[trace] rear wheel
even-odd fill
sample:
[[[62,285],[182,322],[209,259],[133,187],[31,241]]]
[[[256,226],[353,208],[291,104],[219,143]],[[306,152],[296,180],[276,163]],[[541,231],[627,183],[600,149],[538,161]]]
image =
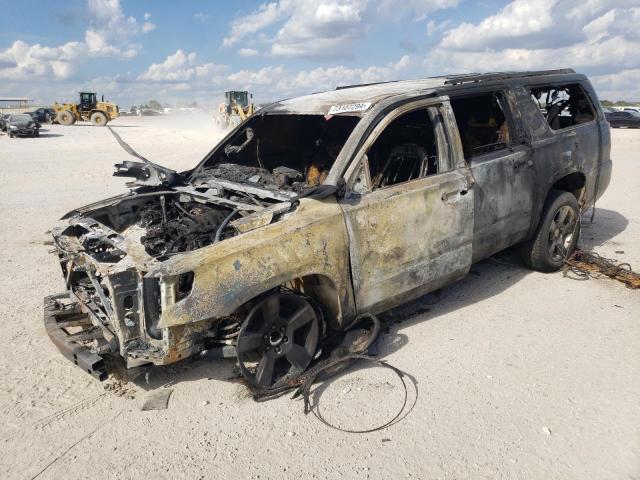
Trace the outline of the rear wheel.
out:
[[[243,376],[253,385],[263,389],[267,389],[281,385],[301,374],[308,366],[312,360],[318,344],[320,331],[320,323],[315,308],[303,297],[291,292],[276,292],[265,297],[252,308],[241,326],[236,345],[238,362]]]
[[[59,124],[67,126],[73,125],[74,124],[76,120],[75,115],[71,112],[67,110],[59,113],[58,113],[56,117]]]
[[[568,192],[554,190],[549,195],[543,212],[542,219],[533,238],[521,246],[524,263],[530,268],[544,272],[551,272],[559,270],[564,265],[564,260],[572,254],[576,246],[580,232],[580,212],[577,200],[574,195]]]
[[[101,112],[93,112],[90,118],[91,122],[94,126],[105,126],[107,123],[107,118],[105,114]]]

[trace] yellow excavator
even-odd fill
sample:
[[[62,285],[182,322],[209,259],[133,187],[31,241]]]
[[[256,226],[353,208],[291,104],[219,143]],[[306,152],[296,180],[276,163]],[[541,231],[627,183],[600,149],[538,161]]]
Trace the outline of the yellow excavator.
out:
[[[111,120],[118,118],[119,114],[119,109],[117,105],[110,102],[105,102],[103,95],[101,101],[97,100],[96,92],[80,92],[80,100],[79,104],[69,103],[60,104],[56,102],[53,107],[56,113],[55,122],[64,125],[72,125],[78,120],[89,121],[95,126],[104,126]]]
[[[225,94],[225,101],[219,105],[219,114],[217,120],[218,125],[222,127],[227,127],[234,128],[244,121],[254,113],[255,107],[252,101],[253,95],[246,91],[227,91]]]

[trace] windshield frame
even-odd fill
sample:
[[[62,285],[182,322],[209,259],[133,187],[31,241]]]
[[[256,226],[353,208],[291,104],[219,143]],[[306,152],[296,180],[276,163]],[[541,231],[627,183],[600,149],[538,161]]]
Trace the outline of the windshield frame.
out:
[[[201,172],[206,163],[223,149],[225,145],[244,129],[248,126],[244,122],[228,132],[226,136],[221,139],[190,172],[182,172],[188,174],[186,182],[191,183]],[[330,169],[327,179],[323,184],[328,185],[335,185],[335,183],[328,181],[332,176],[333,169],[339,162],[347,145],[352,139],[353,134],[357,130],[359,125],[364,121],[364,116],[358,112],[353,113],[336,115],[334,116],[346,116],[358,118],[360,119],[355,126],[345,141],[336,159]],[[267,112],[258,113],[253,116],[286,116],[290,115],[297,116],[307,116],[304,114],[294,113],[290,113],[279,111]],[[324,116],[320,114],[307,114],[310,116]]]

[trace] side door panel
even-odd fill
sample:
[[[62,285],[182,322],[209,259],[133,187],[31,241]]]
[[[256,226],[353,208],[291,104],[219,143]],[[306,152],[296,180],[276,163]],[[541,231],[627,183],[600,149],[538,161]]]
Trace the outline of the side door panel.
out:
[[[536,192],[537,168],[532,159],[531,148],[525,145],[523,121],[516,107],[516,100],[512,91],[503,87],[490,94],[500,96],[502,109],[510,128],[512,140],[508,146],[495,151],[467,159],[475,181],[474,213],[473,263],[522,241],[526,237],[530,227]],[[463,96],[457,102],[464,102]]]
[[[464,276],[471,266],[473,223],[473,189],[469,188],[468,174],[460,155],[455,155],[453,168],[448,171],[386,187],[364,194],[353,202],[347,198],[341,201],[349,237],[352,278],[357,311],[379,312],[443,286]],[[456,127],[449,108],[443,108],[446,127]],[[459,152],[459,141],[456,137],[452,151]],[[371,140],[356,157],[361,159]]]
[[[472,161],[471,168],[475,181],[475,212],[473,262],[478,261],[517,243],[525,238],[530,228],[536,188],[536,167],[533,162],[530,148],[522,145],[508,150],[501,150]]]

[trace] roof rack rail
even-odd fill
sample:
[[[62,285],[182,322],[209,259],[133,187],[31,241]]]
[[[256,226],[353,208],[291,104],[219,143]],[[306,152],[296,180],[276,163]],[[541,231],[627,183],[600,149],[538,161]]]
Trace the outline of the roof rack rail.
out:
[[[364,87],[368,86],[384,84],[389,83],[394,83],[399,81],[397,80],[392,80],[388,81],[374,82],[370,83],[358,84],[339,86],[336,87],[335,90],[350,89],[348,88]]]
[[[576,72],[570,68],[565,69],[547,70],[535,71],[509,72],[474,73],[450,76],[444,83],[446,85],[458,85],[458,84],[475,82],[516,78],[537,76],[565,74],[575,74]]]

